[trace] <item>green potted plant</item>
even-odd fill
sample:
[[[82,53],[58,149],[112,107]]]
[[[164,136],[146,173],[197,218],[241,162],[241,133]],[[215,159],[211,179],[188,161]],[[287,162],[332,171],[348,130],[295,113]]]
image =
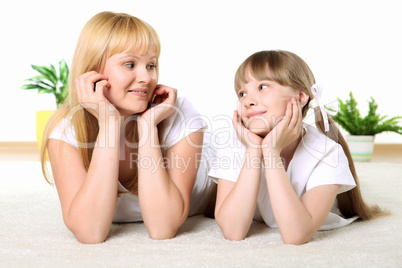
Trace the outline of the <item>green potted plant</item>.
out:
[[[339,112],[334,116],[332,116],[333,120],[339,124],[342,128],[350,134],[346,137],[352,156],[355,161],[368,161],[371,159],[374,145],[374,141],[375,135],[384,132],[394,132],[402,134],[402,127],[398,125],[400,119],[402,119],[402,116],[396,116],[389,118],[386,116],[380,116],[377,112],[378,105],[373,98],[368,102],[369,106],[368,114],[363,119],[357,107],[357,102],[353,96],[352,92],[349,93],[350,99],[344,102],[338,98],[339,104]]]
[[[59,63],[59,70],[57,71],[55,67],[51,64],[50,66],[45,66],[31,65],[32,69],[33,69],[39,73],[37,75],[24,81],[30,82],[21,87],[21,89],[30,90],[38,90],[38,94],[53,94],[58,108],[62,104],[63,104],[68,95],[68,83],[69,69],[67,64],[63,58]],[[47,122],[49,118],[53,113],[55,111],[36,111],[36,127],[37,143],[39,148],[41,147],[41,143],[44,129]]]

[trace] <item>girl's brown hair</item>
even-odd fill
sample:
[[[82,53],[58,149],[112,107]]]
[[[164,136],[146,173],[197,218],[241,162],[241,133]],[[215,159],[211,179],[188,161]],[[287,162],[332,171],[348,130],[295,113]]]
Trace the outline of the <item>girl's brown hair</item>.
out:
[[[289,86],[295,89],[301,90],[309,96],[309,100],[302,109],[302,117],[306,117],[309,107],[309,103],[314,97],[310,89],[315,82],[314,75],[305,61],[295,54],[287,51],[277,50],[263,51],[255,53],[247,58],[240,66],[237,71],[235,77],[235,89],[237,93],[241,86],[248,82],[248,73],[258,80],[271,80],[283,86]],[[338,205],[341,213],[347,218],[358,215],[361,219],[367,220],[379,215],[386,214],[377,205],[369,206],[363,201],[357,174],[351,154],[347,144],[344,138],[335,124],[330,115],[328,115],[329,131],[325,133],[325,128],[322,115],[318,106],[314,110],[316,127],[321,132],[342,146],[349,163],[349,167],[354,178],[356,185],[352,190],[337,195]]]
[[[69,76],[69,96],[65,102],[53,115],[48,122],[44,134],[41,152],[42,171],[46,179],[50,184],[50,181],[46,166],[46,155],[49,136],[53,129],[60,123],[62,119],[71,116],[71,122],[75,132],[75,136],[78,143],[85,146],[79,146],[79,150],[84,168],[88,170],[91,160],[95,142],[99,131],[97,119],[90,113],[86,110],[82,108],[77,98],[74,81],[81,75],[90,71],[103,72],[104,67],[107,59],[117,53],[134,52],[142,54],[152,51],[158,60],[160,53],[160,40],[155,30],[147,23],[133,16],[123,13],[101,12],[90,19],[81,31],[71,65]],[[126,186],[130,192],[137,194],[138,189],[137,170],[135,169],[132,175],[132,179]],[[133,121],[131,140],[132,144],[138,144],[138,138],[135,121]],[[157,60],[156,65],[157,73],[159,68]]]

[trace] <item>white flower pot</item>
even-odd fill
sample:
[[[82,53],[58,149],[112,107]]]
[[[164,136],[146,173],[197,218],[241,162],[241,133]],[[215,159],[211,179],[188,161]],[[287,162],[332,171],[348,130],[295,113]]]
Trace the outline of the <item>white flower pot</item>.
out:
[[[371,135],[366,136],[362,136],[350,135],[351,136],[346,136],[346,140],[348,144],[352,157],[354,161],[363,162],[370,161],[372,156],[374,145],[374,140],[375,136]]]

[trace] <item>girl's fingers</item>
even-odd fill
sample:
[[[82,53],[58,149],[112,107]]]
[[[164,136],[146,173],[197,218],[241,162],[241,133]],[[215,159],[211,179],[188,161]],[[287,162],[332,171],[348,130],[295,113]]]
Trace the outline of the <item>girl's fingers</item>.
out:
[[[233,114],[233,117],[232,122],[236,132],[238,136],[243,143],[244,140],[247,144],[249,142],[249,138],[247,135],[247,130],[245,126],[243,124],[237,110],[235,110]]]
[[[292,103],[290,102],[288,102],[287,107],[285,114],[285,115],[282,120],[283,120],[286,126],[288,126],[290,121],[292,117]]]
[[[294,98],[293,97],[291,102],[292,108],[292,117],[290,122],[289,125],[290,128],[293,129],[295,128],[299,119],[299,109],[298,104]]]
[[[298,118],[296,126],[296,128],[301,129],[303,119],[302,116],[302,109],[300,101],[297,102]]]
[[[239,121],[240,119],[237,111],[235,110],[233,114],[232,122],[235,129],[239,134],[240,126]]]

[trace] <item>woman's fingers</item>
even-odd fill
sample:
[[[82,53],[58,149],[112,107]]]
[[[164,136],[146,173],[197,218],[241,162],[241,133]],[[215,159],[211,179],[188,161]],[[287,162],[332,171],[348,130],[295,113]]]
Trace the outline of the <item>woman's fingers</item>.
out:
[[[177,89],[169,87],[160,84],[158,85],[157,85],[154,91],[154,95],[156,95],[154,103],[157,104],[165,102],[173,105],[175,104],[177,97]]]
[[[75,83],[78,101],[84,108],[96,117],[97,117],[99,107],[99,103],[106,100],[104,93],[104,89],[110,87],[109,83],[106,76],[93,71],[80,75],[75,81]]]

